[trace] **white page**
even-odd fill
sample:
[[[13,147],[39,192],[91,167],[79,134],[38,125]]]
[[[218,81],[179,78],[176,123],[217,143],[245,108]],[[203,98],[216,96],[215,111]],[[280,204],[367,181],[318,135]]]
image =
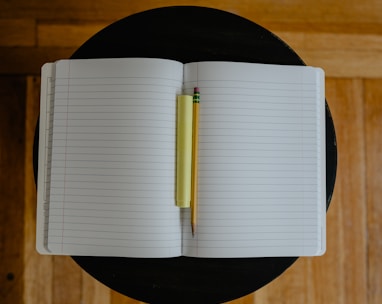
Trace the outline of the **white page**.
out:
[[[50,172],[50,167],[51,145],[48,144],[51,142],[51,135],[50,128],[53,116],[51,112],[51,108],[53,104],[54,81],[53,77],[55,72],[55,65],[52,63],[47,63],[42,67],[41,80],[40,110],[39,125],[39,148],[37,194],[36,230],[36,247],[37,251],[44,254],[48,254],[50,253],[47,248],[48,218],[49,202]]]
[[[308,67],[293,67],[238,63],[203,62],[188,64],[185,68],[185,85],[187,93],[191,93],[193,87],[198,86],[201,90],[199,144],[199,191],[197,232],[194,238],[190,235],[189,211],[184,211],[184,255],[204,257],[247,257],[321,255],[325,249],[325,124],[323,76],[322,70]]]
[[[175,149],[176,95],[180,93],[183,69],[181,64],[173,61],[153,59],[130,59],[61,60],[56,64],[55,97],[53,127],[53,146],[51,172],[48,249],[55,254],[143,257],[160,257],[181,255],[181,242],[179,209],[175,205]]]

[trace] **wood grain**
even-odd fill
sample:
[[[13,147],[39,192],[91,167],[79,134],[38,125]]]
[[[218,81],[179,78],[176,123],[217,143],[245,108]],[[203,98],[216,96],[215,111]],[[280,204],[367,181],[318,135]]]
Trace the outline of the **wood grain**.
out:
[[[366,125],[365,129],[366,147],[366,167],[367,173],[366,177],[367,191],[367,218],[368,236],[367,241],[368,265],[368,303],[382,303],[382,261],[381,257],[382,247],[382,206],[381,202],[382,192],[382,173],[381,169],[382,161],[382,139],[381,135],[382,127],[382,80],[367,80],[365,84],[365,93],[366,97],[365,104],[365,119]]]
[[[23,262],[24,238],[23,228],[24,202],[24,157],[25,139],[24,135],[25,123],[25,97],[26,87],[25,80],[20,77],[0,77],[0,150],[0,302],[13,303],[20,303],[24,291],[23,278],[24,267]]]
[[[353,0],[348,1],[314,0],[294,0],[286,2],[281,2],[277,0],[260,1],[243,0],[239,2],[228,0],[211,0],[207,1],[199,0],[192,1],[188,0],[149,0],[145,1],[137,0],[131,0],[127,2],[123,0],[110,1],[106,0],[84,0],[80,1],[74,0],[54,0],[47,2],[36,0],[21,0],[17,1],[0,1],[0,18],[34,18],[59,21],[66,20],[116,20],[133,13],[158,7],[173,5],[191,5],[212,7],[240,14],[248,18],[255,18],[262,22],[292,22],[301,21],[313,23],[317,22],[348,23],[381,23],[380,14],[382,10],[382,3],[377,0],[370,0],[361,2]]]
[[[24,252],[23,256],[24,262],[24,290],[23,297],[24,303],[28,303],[35,304],[39,303],[44,304],[52,303],[52,289],[53,259],[49,256],[42,256],[37,253],[35,249],[36,235],[35,237],[36,225],[36,186],[33,171],[33,154],[34,132],[36,125],[39,112],[40,77],[27,76],[25,131],[25,167],[24,195],[25,193],[24,230]]]
[[[48,47],[44,48],[30,47],[19,47],[9,48],[0,46],[0,56],[1,60],[0,69],[0,74],[31,75],[40,75],[42,65],[46,62],[49,62],[61,59],[69,58],[77,48],[67,48],[59,47],[61,48]]]
[[[367,274],[367,267],[366,241],[367,237],[366,212],[365,164],[364,119],[363,115],[364,109],[364,90],[363,83],[360,79],[348,80],[327,81],[327,96],[332,112],[337,134],[338,160],[338,172],[332,206],[329,209],[328,216],[329,234],[329,244],[328,250],[329,254],[324,257],[329,261],[323,264],[321,269],[333,268],[331,274],[326,273],[322,281],[331,282],[332,294],[324,300],[328,300],[336,296],[344,303],[366,303],[367,286],[366,282]]]
[[[53,284],[52,289],[52,299],[54,299],[54,302],[58,304],[73,303],[80,303],[82,296],[82,270],[70,257],[66,256],[53,256],[53,271],[52,280]]]
[[[108,25],[107,23],[93,23],[71,24],[47,24],[43,23],[38,25],[37,30],[37,45],[40,47],[77,47],[81,45],[98,32]],[[67,39],[61,39],[63,34]]]
[[[179,0],[117,0],[113,1],[99,0],[20,0],[16,1],[0,1],[0,215],[0,303],[9,304],[19,303],[36,304],[67,303],[138,304],[142,302],[126,297],[96,281],[68,257],[41,256],[35,252],[35,221],[36,193],[31,162],[35,125],[39,109],[40,67],[46,62],[69,57],[81,44],[106,25],[131,14],[158,7],[173,5],[196,5],[216,8],[240,15],[271,30],[293,48],[307,64],[324,67],[327,76],[326,95],[332,113],[337,134],[338,150],[338,174],[332,202],[328,212],[327,252],[323,257],[301,258],[274,281],[256,292],[230,302],[230,304],[271,303],[315,304],[332,303],[361,303],[382,304],[382,237],[382,206],[379,201],[382,194],[382,137],[382,2],[378,0],[355,1],[307,0],[241,0],[197,0],[193,1]]]
[[[36,20],[32,19],[0,19],[0,45],[3,46],[16,47],[21,46],[26,47],[35,45],[36,37],[36,33],[35,28]]]

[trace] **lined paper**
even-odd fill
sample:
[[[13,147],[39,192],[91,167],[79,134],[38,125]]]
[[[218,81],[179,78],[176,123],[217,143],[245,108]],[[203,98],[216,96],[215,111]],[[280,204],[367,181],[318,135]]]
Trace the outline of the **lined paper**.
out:
[[[185,70],[185,88],[188,93],[197,85],[201,90],[199,144],[199,202],[197,234],[192,238],[189,226],[189,213],[184,211],[184,254],[202,257],[244,257],[317,255],[324,251],[325,212],[324,135],[320,127],[324,125],[324,97],[317,93],[323,89],[323,74],[320,69],[293,67],[266,66],[259,64],[204,62],[186,65]]]
[[[44,66],[42,78],[39,172],[38,207],[37,247],[40,253],[99,256],[154,257],[172,257],[182,255],[201,257],[251,257],[321,255],[325,250],[325,121],[324,78],[322,70],[314,68],[225,62],[207,62],[183,64],[174,61],[158,59],[129,58],[125,59],[66,60]],[[196,85],[201,89],[199,144],[199,201],[197,234],[192,238],[189,210],[175,207],[176,167],[176,97],[180,94],[192,94]]]
[[[182,65],[171,61],[151,59],[130,59],[116,59],[59,61],[56,65],[51,173],[48,248],[55,253],[75,255],[96,255],[142,257],[181,255],[181,242],[179,209],[174,204],[175,182],[175,167],[176,95],[181,93]]]

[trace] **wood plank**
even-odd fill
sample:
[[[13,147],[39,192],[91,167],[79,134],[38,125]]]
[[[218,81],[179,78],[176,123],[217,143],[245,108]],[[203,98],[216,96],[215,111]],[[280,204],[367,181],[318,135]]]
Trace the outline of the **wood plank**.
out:
[[[367,169],[366,182],[367,186],[368,234],[368,303],[373,304],[382,303],[382,261],[381,257],[382,247],[382,205],[380,201],[382,196],[382,173],[381,169],[382,161],[382,140],[381,136],[382,124],[382,79],[377,80],[367,80],[365,84],[365,96],[366,100],[365,115],[366,157]]]
[[[295,50],[307,65],[318,66],[324,69],[327,77],[350,78],[380,78],[382,69],[382,52],[377,50],[366,50],[362,51],[352,50],[311,50],[300,49]]]
[[[309,35],[312,34],[326,33],[331,34],[345,34],[368,35],[381,35],[382,31],[381,22],[376,22],[360,23],[354,22],[343,24],[340,19],[336,22],[330,22],[321,20],[321,22],[304,21],[300,20],[297,20],[293,22],[269,22],[267,21],[260,24],[262,26],[273,32],[294,32],[305,33]],[[257,20],[252,20],[255,22]]]
[[[127,2],[122,0],[118,0],[111,2],[103,0],[95,2],[91,0],[84,0],[80,1],[72,0],[54,0],[48,3],[37,0],[22,0],[18,1],[0,1],[0,18],[36,18],[39,20],[50,21],[54,20],[58,21],[65,20],[83,20],[92,21],[117,20],[136,12],[162,6],[175,5],[170,1],[166,0],[162,1],[149,0],[144,2],[135,0]]]
[[[37,28],[37,33],[38,39],[37,43],[39,47],[79,47],[90,38],[105,27],[109,25],[108,23],[101,23],[93,24],[84,23],[80,24],[39,24]]]
[[[25,120],[25,181],[24,185],[25,197],[24,228],[24,290],[23,295],[24,303],[33,304],[49,304],[54,302],[52,299],[52,278],[53,260],[51,256],[43,256],[38,254],[35,248],[36,238],[35,232],[36,230],[36,185],[33,172],[33,148],[35,129],[39,112],[40,77],[27,77],[26,115]]]
[[[337,135],[338,149],[338,163],[336,184],[332,201],[327,214],[327,251],[324,256],[312,258],[301,258],[279,278],[255,293],[255,302],[264,303],[337,303],[342,304],[355,303],[367,303],[367,290],[366,243],[367,237],[366,214],[366,206],[362,202],[366,201],[364,136],[363,119],[363,90],[362,81],[356,80],[330,79],[327,83],[326,95],[332,112]]]
[[[363,116],[364,105],[363,90],[363,82],[358,79],[333,79],[326,82],[326,95],[332,113],[337,135],[338,161],[336,183],[332,203],[328,212],[328,248],[327,253],[315,268],[317,274],[314,286],[325,283],[320,293],[315,293],[315,298],[318,303],[327,303],[331,302],[342,303],[367,303],[367,287],[366,283],[367,271],[366,264],[367,258],[366,251],[367,229],[366,207],[364,203],[366,196],[365,173],[364,123]]]
[[[21,46],[34,46],[36,41],[36,28],[35,23],[36,23],[34,19],[0,19],[0,46],[14,47]]]
[[[275,34],[289,44],[292,48],[310,50],[343,50],[362,51],[369,50],[382,51],[382,34],[352,33],[309,32],[301,31],[298,32],[294,31],[275,31]]]
[[[26,89],[25,78],[21,77],[0,77],[0,95],[2,99],[0,103],[0,202],[0,302],[5,304],[18,303],[22,303],[23,285],[23,245],[24,235],[23,231],[24,217],[24,160],[25,138],[25,93]]]
[[[82,271],[80,267],[75,263],[71,257],[67,256],[53,256],[53,269],[52,284],[53,282],[52,291],[52,299],[55,304],[81,303],[82,295]]]
[[[350,33],[341,33],[293,32],[280,31],[274,33],[277,35],[299,54],[302,59],[309,65],[321,66],[325,70],[327,77],[352,77],[375,78],[381,77],[382,61],[382,34]]]
[[[235,9],[240,10],[240,14],[264,22],[288,22],[303,21],[307,23],[319,23],[323,22],[336,23],[380,23],[380,14],[382,11],[382,4],[377,0],[364,0],[360,6],[358,1],[352,0],[344,2],[325,0],[318,1],[312,0],[297,0],[289,2],[288,5],[283,5],[276,0],[256,2],[250,1],[245,1],[237,2]],[[226,2],[221,4],[225,6]]]
[[[278,278],[273,281],[261,289],[255,292],[254,297],[254,303],[308,303],[315,304],[315,300],[312,296],[312,291],[311,287],[313,282],[313,274],[311,267],[311,259],[307,258],[300,258]]]
[[[68,58],[73,54],[76,48],[36,48],[32,47],[24,48],[20,47],[14,48],[0,47],[0,56],[1,60],[0,69],[0,74],[13,74],[36,75],[40,75],[42,65],[47,62],[51,62],[56,60]]]
[[[258,1],[209,0],[208,2],[201,0],[196,0],[191,3],[187,0],[148,0],[144,1],[134,0],[127,2],[123,0],[116,0],[111,2],[107,0],[100,0],[96,3],[92,0],[54,0],[47,2],[36,0],[22,0],[18,1],[0,1],[0,18],[35,18],[47,20],[63,20],[67,19],[88,20],[116,20],[133,13],[153,8],[174,5],[186,5],[207,6],[225,10],[262,22],[291,22],[300,21],[316,23],[324,22],[357,23],[381,23],[382,2],[375,0],[367,0],[360,2],[355,0],[334,2],[330,0],[295,0],[283,6],[278,0]]]

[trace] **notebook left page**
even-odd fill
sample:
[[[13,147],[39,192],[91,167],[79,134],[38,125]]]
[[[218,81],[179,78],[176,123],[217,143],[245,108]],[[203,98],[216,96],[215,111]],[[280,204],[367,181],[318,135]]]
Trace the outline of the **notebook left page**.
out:
[[[50,171],[50,163],[49,156],[51,156],[51,145],[48,145],[51,141],[49,129],[52,121],[51,108],[53,101],[53,95],[54,83],[53,78],[55,70],[55,65],[52,63],[47,63],[42,67],[41,76],[40,114],[39,121],[39,147],[38,170],[37,208],[36,245],[37,250],[41,253],[50,254],[50,253],[47,249],[47,238],[48,208],[48,195]]]
[[[46,249],[54,254],[104,256],[147,257],[166,257],[181,255],[181,238],[179,209],[174,204],[176,137],[176,95],[181,92],[183,67],[181,63],[168,60],[129,58],[123,59],[67,60],[55,63],[53,118],[51,130],[52,157],[50,167],[49,217]]]

